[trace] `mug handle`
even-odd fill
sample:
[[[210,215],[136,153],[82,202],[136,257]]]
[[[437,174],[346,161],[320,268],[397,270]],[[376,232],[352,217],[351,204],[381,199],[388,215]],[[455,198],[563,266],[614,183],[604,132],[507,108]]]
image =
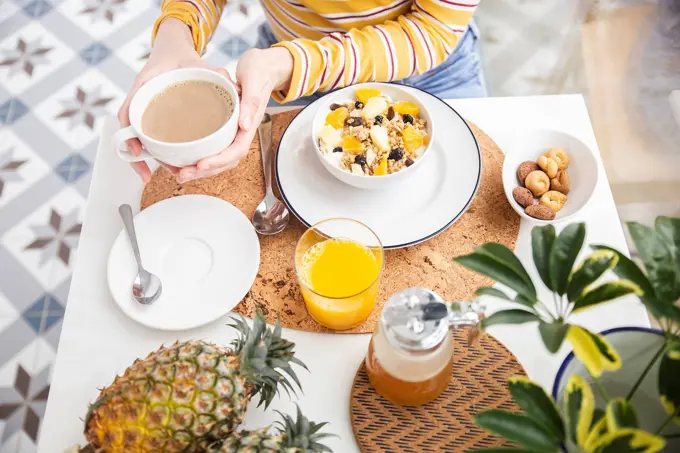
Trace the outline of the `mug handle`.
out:
[[[112,140],[115,146],[116,152],[119,158],[126,162],[138,162],[146,160],[154,159],[152,155],[147,151],[144,148],[139,156],[135,156],[127,150],[122,149],[126,141],[133,138],[137,138],[137,135],[131,125],[116,132],[113,136]]]

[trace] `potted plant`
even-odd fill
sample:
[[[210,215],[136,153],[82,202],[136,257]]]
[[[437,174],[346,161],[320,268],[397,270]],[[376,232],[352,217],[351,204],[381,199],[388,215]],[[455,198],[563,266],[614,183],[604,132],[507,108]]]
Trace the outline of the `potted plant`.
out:
[[[629,230],[645,266],[646,273],[624,254],[605,246],[599,246],[575,268],[575,262],[585,239],[585,224],[575,224],[565,227],[558,237],[552,225],[532,229],[533,260],[542,282],[552,293],[552,304],[537,298],[534,284],[518,258],[508,249],[498,244],[484,244],[469,255],[458,257],[456,261],[473,270],[494,279],[516,292],[514,297],[496,288],[480,288],[479,293],[519,303],[517,308],[498,311],[487,318],[483,325],[536,322],[544,345],[554,354],[566,338],[574,350],[560,368],[551,397],[538,385],[525,378],[512,378],[508,383],[511,394],[522,412],[487,411],[476,416],[476,422],[481,426],[523,447],[516,449],[491,449],[486,452],[519,451],[542,453],[562,451],[612,453],[660,451],[677,437],[670,428],[674,421],[680,421],[680,342],[677,326],[680,322],[680,309],[674,304],[680,297],[680,219],[659,217],[654,229],[635,223],[629,223]],[[661,330],[621,328],[597,334],[569,322],[569,315],[628,294],[636,294],[659,322]],[[601,276],[611,269],[620,279],[598,283]],[[623,352],[626,364],[622,369],[622,360],[613,343]],[[652,408],[649,396],[652,386],[656,397]],[[596,397],[587,381],[593,383],[598,392]],[[555,399],[561,401],[562,411],[558,411]],[[639,418],[634,408],[643,405]],[[654,350],[646,355],[650,345]],[[661,417],[662,422],[652,426]]]

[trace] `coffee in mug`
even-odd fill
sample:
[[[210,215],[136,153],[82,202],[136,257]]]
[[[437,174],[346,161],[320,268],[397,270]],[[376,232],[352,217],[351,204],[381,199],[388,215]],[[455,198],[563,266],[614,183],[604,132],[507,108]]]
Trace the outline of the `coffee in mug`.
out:
[[[227,90],[214,83],[200,80],[190,80],[172,85],[154,97],[146,108],[142,116],[142,131],[148,136],[159,141],[171,143],[177,143],[194,141],[210,135],[220,129],[228,120],[233,113],[234,107],[234,102]]]
[[[204,68],[183,68],[170,71],[157,76],[146,83],[136,92],[131,101],[129,111],[129,117],[131,125],[116,132],[113,137],[114,145],[120,158],[127,162],[136,162],[149,159],[155,159],[171,166],[182,167],[194,165],[202,159],[219,153],[230,145],[233,141],[238,129],[239,101],[237,89],[227,77],[215,71]],[[138,138],[145,149],[140,156],[135,156],[127,151],[126,141],[132,138]]]

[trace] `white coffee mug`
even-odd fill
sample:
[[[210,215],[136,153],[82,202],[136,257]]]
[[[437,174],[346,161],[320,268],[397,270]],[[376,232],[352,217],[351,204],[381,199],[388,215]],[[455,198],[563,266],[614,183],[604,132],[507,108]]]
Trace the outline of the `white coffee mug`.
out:
[[[232,143],[238,128],[239,106],[239,97],[235,86],[224,76],[214,71],[201,68],[184,68],[170,71],[155,77],[142,86],[134,95],[129,108],[129,117],[131,125],[116,132],[113,137],[115,148],[119,157],[126,162],[138,162],[143,160],[154,159],[173,166],[180,167],[195,165],[199,160],[219,153]],[[206,81],[214,83],[222,87],[232,96],[234,103],[234,110],[227,122],[215,132],[203,138],[189,142],[171,143],[159,141],[144,134],[142,127],[142,116],[148,105],[155,96],[174,84],[191,80]],[[135,156],[126,149],[125,142],[132,138],[138,138],[143,146],[144,150],[139,156]]]

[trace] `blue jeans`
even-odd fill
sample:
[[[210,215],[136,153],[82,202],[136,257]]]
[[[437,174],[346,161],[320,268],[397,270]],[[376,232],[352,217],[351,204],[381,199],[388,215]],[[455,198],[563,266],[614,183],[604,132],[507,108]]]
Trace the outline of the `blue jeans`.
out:
[[[479,33],[475,24],[471,23],[452,54],[441,64],[423,74],[407,78],[396,82],[397,83],[421,89],[443,99],[485,97],[487,93],[479,55]],[[266,49],[278,41],[267,24],[260,25],[258,41],[256,47]],[[305,105],[321,97],[324,93],[315,93],[293,101],[287,105]],[[274,101],[270,100],[269,106],[279,105]]]

